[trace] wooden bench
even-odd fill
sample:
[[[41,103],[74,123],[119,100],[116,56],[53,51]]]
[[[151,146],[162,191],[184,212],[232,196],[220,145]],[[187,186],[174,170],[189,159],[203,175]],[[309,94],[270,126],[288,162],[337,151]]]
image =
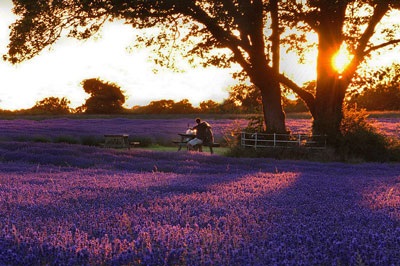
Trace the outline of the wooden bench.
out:
[[[182,148],[183,147],[187,147],[187,143],[192,139],[195,138],[195,135],[191,134],[182,134],[180,133],[177,135],[181,136],[181,140],[179,141],[173,141],[173,143],[178,145],[178,150],[179,152]],[[218,143],[214,143],[208,144],[210,143],[206,143],[204,144],[195,146],[194,149],[200,152],[202,152],[202,146],[208,146],[210,149],[210,153],[213,154],[213,147],[220,147],[220,144]]]
[[[202,149],[203,146],[209,147],[211,155],[212,154],[214,153],[213,148],[214,147],[220,147],[220,144],[218,143],[213,143],[210,145],[211,144],[196,145],[194,148],[200,152],[204,151]],[[178,145],[178,150],[179,152],[182,148],[183,147],[187,147],[187,142],[189,141],[173,141],[173,143]]]
[[[202,152],[202,146],[206,146],[209,147],[211,155],[212,154],[214,153],[213,148],[214,147],[220,147],[220,144],[218,143],[211,143],[209,144],[197,145],[199,146],[198,148],[199,152]]]
[[[173,143],[178,145],[178,150],[179,152],[182,148],[183,147],[187,147],[187,142],[196,137],[194,136],[196,135],[190,134],[186,134],[178,133],[178,134],[181,138],[181,140],[179,141],[173,141]]]

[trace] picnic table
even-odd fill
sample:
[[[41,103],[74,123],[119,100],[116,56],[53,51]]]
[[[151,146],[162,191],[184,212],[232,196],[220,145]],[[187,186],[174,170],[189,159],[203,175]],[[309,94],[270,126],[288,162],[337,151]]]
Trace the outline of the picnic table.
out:
[[[187,147],[187,143],[191,140],[195,138],[196,135],[192,134],[178,133],[178,135],[182,138],[178,141],[174,141],[172,142],[178,145],[178,150],[179,152],[182,148],[183,147]]]
[[[178,145],[178,150],[179,152],[182,148],[183,147],[187,147],[187,144],[188,142],[196,137],[197,136],[193,134],[179,133],[177,134],[182,138],[178,141],[174,141],[172,142]],[[220,147],[220,144],[218,143],[203,143],[203,145],[198,145],[198,151],[201,152],[202,152],[202,146],[208,146],[210,149],[210,153],[213,154],[213,147]]]

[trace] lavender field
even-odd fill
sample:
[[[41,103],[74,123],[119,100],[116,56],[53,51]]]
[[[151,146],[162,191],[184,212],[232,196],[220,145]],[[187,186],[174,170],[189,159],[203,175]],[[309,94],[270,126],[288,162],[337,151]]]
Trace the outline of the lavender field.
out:
[[[24,119],[4,120],[0,120],[0,141],[36,141],[59,142],[66,139],[70,142],[81,143],[88,139],[100,141],[104,141],[104,134],[129,134],[131,139],[141,139],[145,138],[155,144],[168,145],[172,145],[172,140],[176,140],[179,136],[176,134],[185,132],[188,124],[194,125],[193,119],[182,118],[172,119],[130,119],[124,118],[102,119],[83,119],[55,118],[54,119],[34,120]],[[216,140],[219,142],[224,142],[224,136],[229,134],[236,129],[245,127],[249,121],[245,119],[206,119],[212,125]],[[372,120],[374,125],[387,136],[400,138],[400,118],[381,118]],[[311,119],[287,119],[287,126],[293,134],[307,134],[311,132]]]
[[[400,164],[365,163],[361,164],[325,163],[246,158],[230,158],[209,153],[173,152],[156,152],[143,149],[117,150],[61,143],[30,142],[35,135],[53,139],[62,134],[77,138],[83,134],[96,136],[117,131],[139,134],[139,126],[125,119],[91,121],[81,120],[56,119],[51,121],[1,120],[0,167],[0,265],[396,265],[400,265]],[[159,121],[143,121],[158,140],[174,137],[178,128],[186,126],[188,120],[171,120],[163,124]],[[224,129],[233,125],[222,121],[213,121],[216,133],[222,135]],[[156,129],[155,124],[168,128],[163,135]]]

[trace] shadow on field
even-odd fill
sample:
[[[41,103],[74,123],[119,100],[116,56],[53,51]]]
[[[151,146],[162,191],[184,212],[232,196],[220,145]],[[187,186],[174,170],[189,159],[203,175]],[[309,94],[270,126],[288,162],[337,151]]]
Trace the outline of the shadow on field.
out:
[[[398,248],[400,236],[399,202],[392,199],[400,196],[399,164],[377,164],[354,165],[335,163],[324,164],[315,162],[279,161],[268,159],[228,158],[209,154],[139,151],[115,151],[72,145],[16,144],[10,146],[0,145],[3,155],[0,167],[0,187],[2,194],[0,223],[2,235],[0,242],[0,264],[11,265],[34,264],[61,264],[82,265],[95,264],[118,265],[134,264],[141,265],[215,265],[334,264],[354,265],[364,264],[396,265],[400,259]]]

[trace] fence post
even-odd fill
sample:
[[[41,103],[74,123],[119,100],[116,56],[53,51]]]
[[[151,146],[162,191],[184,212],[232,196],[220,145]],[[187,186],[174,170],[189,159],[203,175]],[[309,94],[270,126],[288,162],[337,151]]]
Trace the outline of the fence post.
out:
[[[276,145],[276,133],[274,133],[274,148]]]
[[[301,145],[301,136],[299,133],[298,138],[298,142],[300,148]]]
[[[257,144],[258,134],[256,131],[255,136],[255,141],[254,148],[257,149]]]

